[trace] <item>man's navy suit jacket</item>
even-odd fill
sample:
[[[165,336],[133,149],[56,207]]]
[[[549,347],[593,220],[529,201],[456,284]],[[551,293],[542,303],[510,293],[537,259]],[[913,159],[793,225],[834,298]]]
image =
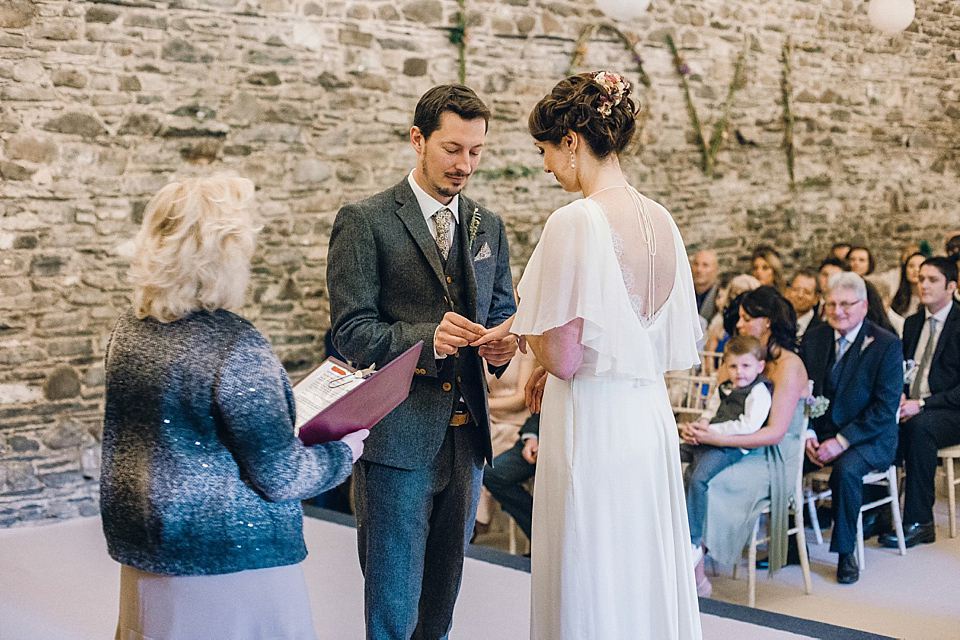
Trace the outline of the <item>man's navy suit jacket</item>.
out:
[[[828,323],[805,332],[799,351],[814,386],[813,395],[825,395],[831,402],[824,416],[814,419],[811,424],[821,442],[840,433],[876,469],[885,471],[893,461],[897,449],[899,404],[903,386],[902,346],[899,338],[866,319],[853,344],[848,347],[834,392],[825,394],[825,383],[833,365],[835,352],[834,330]]]

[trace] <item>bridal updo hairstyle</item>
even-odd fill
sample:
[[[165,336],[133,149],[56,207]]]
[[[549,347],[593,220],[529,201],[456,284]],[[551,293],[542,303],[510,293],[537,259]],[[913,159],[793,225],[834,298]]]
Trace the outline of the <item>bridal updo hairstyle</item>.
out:
[[[612,154],[620,154],[629,143],[635,131],[638,109],[630,97],[631,85],[622,79],[626,87],[618,103],[610,90],[595,80],[602,72],[590,72],[570,76],[559,82],[550,93],[539,101],[529,116],[528,127],[531,134],[537,141],[559,144],[568,131],[573,131],[583,137],[593,154],[600,160]],[[607,77],[615,76],[607,73]]]

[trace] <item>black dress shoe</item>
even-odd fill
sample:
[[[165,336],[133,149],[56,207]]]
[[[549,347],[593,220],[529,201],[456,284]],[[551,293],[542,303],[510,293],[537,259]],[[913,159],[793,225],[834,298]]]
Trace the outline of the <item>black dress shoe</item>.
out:
[[[888,532],[892,529],[892,527],[889,509],[884,509],[878,507],[864,512],[862,517],[863,535],[864,541],[883,533]]]
[[[839,554],[837,572],[837,581],[841,584],[852,584],[858,581],[859,577],[859,568],[855,552],[854,553]]]
[[[788,545],[787,556],[785,565],[800,565],[800,556],[795,536],[791,536],[788,540]],[[758,558],[756,562],[756,568],[760,570],[765,570],[769,569],[769,557]],[[809,545],[807,545],[807,554],[809,558]]]
[[[935,526],[933,522],[923,524],[919,523],[912,523],[903,527],[905,544],[906,548],[910,548],[919,543],[931,543],[935,541]],[[889,532],[880,535],[879,540],[880,544],[886,548],[899,548],[898,540],[895,532]]]

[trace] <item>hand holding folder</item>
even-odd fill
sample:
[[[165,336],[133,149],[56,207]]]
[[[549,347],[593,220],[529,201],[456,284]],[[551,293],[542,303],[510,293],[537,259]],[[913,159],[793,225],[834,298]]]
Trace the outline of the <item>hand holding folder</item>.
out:
[[[382,419],[408,396],[414,372],[423,344],[422,340],[377,371],[373,368],[358,370],[330,357],[293,388],[297,409],[296,427],[298,437],[308,446],[340,439],[346,434],[363,429],[369,429]]]

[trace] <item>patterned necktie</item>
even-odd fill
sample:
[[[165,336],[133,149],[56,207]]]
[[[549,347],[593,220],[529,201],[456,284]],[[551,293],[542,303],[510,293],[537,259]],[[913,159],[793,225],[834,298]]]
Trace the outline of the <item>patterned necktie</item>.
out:
[[[935,344],[936,318],[932,316],[929,319],[929,333],[912,386],[910,395],[911,399],[919,399],[920,395],[922,382],[929,367],[932,357]]]
[[[450,248],[449,235],[452,213],[449,209],[444,208],[439,210],[434,214],[436,230],[436,243],[445,261],[448,257]]]
[[[834,371],[838,368],[847,349],[850,343],[845,337],[842,336],[838,338],[836,345],[836,351],[835,362],[833,366]]]

